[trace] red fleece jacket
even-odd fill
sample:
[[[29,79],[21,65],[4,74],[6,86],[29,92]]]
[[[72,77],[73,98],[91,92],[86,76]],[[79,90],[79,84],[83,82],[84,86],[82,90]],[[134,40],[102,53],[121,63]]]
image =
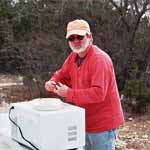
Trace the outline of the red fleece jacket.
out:
[[[80,66],[78,67],[76,62],[77,54],[73,52],[67,58],[60,70],[56,71],[54,75],[52,76],[51,80],[58,82],[61,82],[71,87],[71,89],[67,91],[67,96],[66,101],[75,103],[78,106],[85,108],[86,114],[86,132],[100,132],[113,129],[119,127],[119,125],[123,124],[124,120],[123,114],[121,106],[120,99],[116,82],[114,70],[112,62],[109,56],[105,52],[101,50],[97,47],[93,45],[91,45],[87,55]]]

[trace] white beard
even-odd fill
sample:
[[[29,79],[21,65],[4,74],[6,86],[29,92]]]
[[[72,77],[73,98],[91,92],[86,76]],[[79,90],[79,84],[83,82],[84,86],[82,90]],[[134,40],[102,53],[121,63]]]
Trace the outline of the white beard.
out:
[[[72,51],[78,54],[85,51],[89,45],[90,44],[90,40],[88,38],[84,44],[83,44],[81,48],[77,49],[79,48],[74,48],[71,43],[70,41],[69,44],[69,45]]]

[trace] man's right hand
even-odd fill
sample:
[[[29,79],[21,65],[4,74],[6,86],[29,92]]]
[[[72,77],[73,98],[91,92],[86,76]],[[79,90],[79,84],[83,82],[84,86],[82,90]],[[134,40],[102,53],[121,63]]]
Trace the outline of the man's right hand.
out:
[[[45,89],[50,92],[54,92],[54,91],[56,88],[55,84],[56,86],[56,82],[52,81],[48,81],[46,82],[45,83]]]

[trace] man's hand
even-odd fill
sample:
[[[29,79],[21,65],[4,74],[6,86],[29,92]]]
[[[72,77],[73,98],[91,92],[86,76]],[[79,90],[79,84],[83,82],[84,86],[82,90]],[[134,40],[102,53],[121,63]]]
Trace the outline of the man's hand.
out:
[[[60,96],[65,98],[67,96],[67,92],[69,88],[69,87],[63,84],[59,83],[60,84],[55,86],[57,87],[54,89],[54,93],[58,94]]]
[[[54,91],[56,88],[56,83],[53,81],[47,81],[45,84],[45,89],[50,92],[54,92]]]

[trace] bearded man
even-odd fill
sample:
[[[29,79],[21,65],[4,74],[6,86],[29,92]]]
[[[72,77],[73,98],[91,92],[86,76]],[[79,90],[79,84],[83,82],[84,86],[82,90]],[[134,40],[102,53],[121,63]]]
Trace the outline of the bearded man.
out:
[[[90,27],[87,21],[81,19],[77,19],[68,23],[67,28],[66,39],[72,51],[60,69],[56,71],[49,81],[45,82],[45,87],[47,91],[55,93],[62,97],[64,97],[66,102],[74,103],[76,105],[85,109],[86,115],[86,141],[85,150],[115,150],[115,141],[118,134],[118,129],[120,125],[124,123],[124,118],[117,86],[113,64],[110,57],[102,50],[93,44],[93,39]],[[59,82],[59,85],[55,83]]]

